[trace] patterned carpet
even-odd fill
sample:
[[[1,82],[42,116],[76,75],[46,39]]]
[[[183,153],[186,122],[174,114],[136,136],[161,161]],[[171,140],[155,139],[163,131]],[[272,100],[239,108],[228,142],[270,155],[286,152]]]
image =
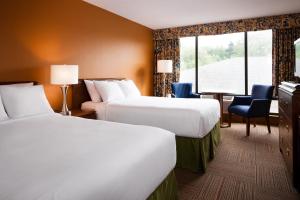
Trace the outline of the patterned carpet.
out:
[[[245,124],[232,124],[232,128],[225,128],[221,129],[221,143],[218,148],[216,156],[209,164],[206,174],[197,174],[184,170],[176,169],[176,173],[179,189],[179,200],[196,200],[201,199],[210,200],[214,200],[218,199],[223,200],[253,200],[251,199],[259,200],[300,199],[300,194],[296,192],[291,183],[286,167],[279,149],[278,140],[278,127],[272,127],[272,133],[268,135],[266,126],[261,126],[251,127],[250,137],[245,137]]]

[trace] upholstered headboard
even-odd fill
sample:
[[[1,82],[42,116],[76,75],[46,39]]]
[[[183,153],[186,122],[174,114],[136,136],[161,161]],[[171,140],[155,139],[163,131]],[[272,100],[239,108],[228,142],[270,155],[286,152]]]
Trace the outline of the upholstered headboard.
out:
[[[91,101],[91,99],[88,93],[86,86],[84,82],[84,80],[106,80],[110,81],[117,80],[126,80],[126,78],[91,78],[87,79],[80,79],[78,80],[78,84],[73,85],[72,88],[72,109],[79,109],[81,108],[81,104],[87,101]]]

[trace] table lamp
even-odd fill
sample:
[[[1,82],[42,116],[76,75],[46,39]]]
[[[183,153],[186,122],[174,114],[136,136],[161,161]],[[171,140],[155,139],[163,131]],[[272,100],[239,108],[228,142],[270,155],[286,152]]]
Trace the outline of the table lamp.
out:
[[[78,83],[78,65],[51,65],[51,84],[60,85],[63,96],[63,102],[61,114],[66,115],[71,115],[71,113],[68,108],[67,103],[67,94],[69,85]]]
[[[157,63],[157,71],[158,73],[162,73],[163,75],[163,97],[167,96],[165,94],[165,85],[166,73],[172,73],[173,69],[173,65],[172,60],[158,60]]]

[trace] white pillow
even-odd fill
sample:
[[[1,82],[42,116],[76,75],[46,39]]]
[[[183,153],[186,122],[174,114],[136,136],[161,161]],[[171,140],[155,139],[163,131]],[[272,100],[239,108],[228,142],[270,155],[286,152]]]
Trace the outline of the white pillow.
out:
[[[9,118],[5,110],[2,100],[1,96],[0,95],[0,121],[6,120],[10,119]],[[33,82],[28,82],[30,83],[20,83],[5,85],[0,85],[0,89],[2,87],[11,86],[18,87],[29,86],[33,86]]]
[[[124,80],[116,82],[118,83],[122,91],[126,98],[127,97],[136,97],[141,96],[141,94],[139,90],[135,84],[132,80]]]
[[[5,111],[1,98],[1,95],[0,98],[0,121],[7,120],[8,118],[8,116],[6,112]]]
[[[125,97],[121,89],[117,83],[113,81],[94,81],[95,86],[102,99],[104,102],[108,102],[114,100],[120,100],[125,98]]]
[[[95,84],[94,86],[94,81],[88,80],[84,80],[85,84],[89,94],[92,101],[93,102],[100,102],[101,100],[101,98],[99,94],[96,89]]]
[[[42,85],[36,85],[38,86],[20,87],[15,87],[9,86],[0,88],[0,91],[3,103],[7,113],[10,118],[17,118],[34,115],[50,113],[54,113],[45,95],[44,90]]]

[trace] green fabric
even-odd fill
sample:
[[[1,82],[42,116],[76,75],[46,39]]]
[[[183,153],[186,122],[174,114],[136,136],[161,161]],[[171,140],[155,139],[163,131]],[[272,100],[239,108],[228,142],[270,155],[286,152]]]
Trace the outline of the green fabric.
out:
[[[216,148],[220,141],[220,123],[218,122],[215,126],[205,137],[201,138],[192,138],[176,136],[177,159],[176,167],[181,168],[188,169],[195,172],[205,172],[207,167],[207,162],[214,158]]]
[[[173,169],[168,176],[166,178],[158,187],[147,199],[148,200],[176,200],[178,199],[177,192],[177,186],[175,174]]]

